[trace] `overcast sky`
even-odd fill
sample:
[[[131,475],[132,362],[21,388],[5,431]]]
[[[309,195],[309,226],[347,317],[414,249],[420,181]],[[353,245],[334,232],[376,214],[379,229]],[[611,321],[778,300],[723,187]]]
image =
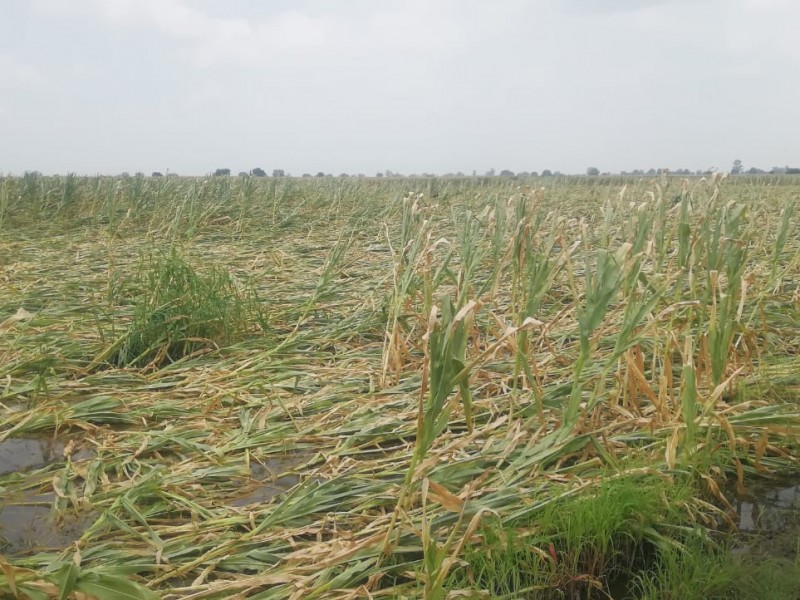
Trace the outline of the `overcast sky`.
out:
[[[101,173],[168,171],[201,175],[220,167],[238,170],[283,168],[295,175],[317,171],[373,174],[387,169],[404,173],[502,170],[584,172],[589,165],[605,171],[657,168],[728,168],[737,157],[746,167],[800,166],[800,2],[793,0],[181,0],[3,0],[0,15],[0,172]]]

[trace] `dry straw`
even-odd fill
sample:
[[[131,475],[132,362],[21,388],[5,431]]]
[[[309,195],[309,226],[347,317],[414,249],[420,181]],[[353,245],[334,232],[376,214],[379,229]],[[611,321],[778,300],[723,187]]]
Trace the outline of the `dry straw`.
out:
[[[595,187],[584,181],[554,179],[542,190],[503,180],[394,180],[102,179],[44,180],[30,177],[3,181],[0,298],[0,441],[41,435],[66,441],[71,452],[53,463],[0,478],[2,501],[8,504],[48,492],[56,523],[89,522],[71,541],[55,548],[6,545],[0,578],[0,594],[34,598],[89,594],[97,581],[143,599],[149,590],[164,598],[270,598],[443,597],[471,579],[478,593],[477,564],[488,565],[492,522],[506,529],[497,539],[529,539],[527,558],[538,565],[527,586],[565,590],[602,585],[600,547],[573,546],[563,531],[535,536],[611,481],[684,483],[693,493],[663,498],[686,519],[678,529],[654,520],[645,534],[654,543],[679,543],[685,525],[703,529],[724,516],[723,483],[731,475],[745,486],[751,477],[794,467],[800,420],[797,404],[797,247],[788,185],[767,188],[757,197],[737,181],[641,182]],[[258,301],[243,336],[186,335],[198,346],[165,360],[112,360],[114,344],[143,316],[136,291],[124,282],[145,281],[154,265],[141,257],[174,253],[198,276],[223,268],[229,283]],[[200,313],[173,300],[168,318],[195,325]],[[676,184],[680,198],[674,210],[667,205]]]

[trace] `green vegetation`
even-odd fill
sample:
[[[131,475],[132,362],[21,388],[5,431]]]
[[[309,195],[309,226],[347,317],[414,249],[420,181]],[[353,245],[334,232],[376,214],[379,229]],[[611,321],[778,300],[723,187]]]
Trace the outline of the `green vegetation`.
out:
[[[612,475],[593,490],[548,503],[535,514],[516,520],[486,519],[480,535],[465,552],[465,566],[454,573],[453,587],[488,589],[493,597],[514,595],[526,590],[544,597],[560,598],[565,590],[571,595],[587,589],[604,590],[617,578],[626,576],[625,566],[643,568],[646,552],[654,553],[656,548],[671,549],[672,539],[657,531],[664,524],[685,525],[690,517],[691,487],[685,484],[676,486],[674,481],[645,473],[616,478]]]
[[[773,558],[756,562],[745,559],[735,560],[724,545],[710,543],[704,540],[695,538],[679,547],[665,548],[659,554],[659,559],[652,569],[640,574],[632,589],[633,597],[645,600],[655,600],[665,598],[685,598],[691,600],[734,600],[754,598],[765,600],[779,600],[797,598],[800,594],[800,564],[783,559]]]
[[[115,597],[212,598],[480,597],[531,598],[789,598],[797,596],[797,555],[754,562],[729,552],[730,488],[797,468],[800,322],[799,247],[794,214],[800,186],[792,177],[709,179],[546,178],[527,181],[510,178],[414,179],[219,177],[92,178],[27,176],[0,180],[0,441],[44,437],[60,444],[56,459],[0,475],[0,595],[23,598]],[[14,537],[9,516],[45,504],[57,536]]]
[[[133,321],[123,335],[104,353],[113,365],[133,367],[159,366],[204,351],[228,345],[245,338],[257,325],[262,332],[266,330],[265,309],[254,290],[242,289],[227,271],[215,266],[205,275],[198,274],[174,248],[167,256],[145,260],[132,283],[124,282],[113,292],[111,300],[112,308],[125,301],[134,307]]]

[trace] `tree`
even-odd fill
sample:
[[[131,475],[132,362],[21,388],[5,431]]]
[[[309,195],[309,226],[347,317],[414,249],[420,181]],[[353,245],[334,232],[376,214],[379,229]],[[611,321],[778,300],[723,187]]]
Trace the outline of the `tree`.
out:
[[[161,172],[155,171],[156,172],[152,172],[152,177],[163,177],[163,175]]]
[[[286,172],[282,169],[274,169],[272,175],[274,177],[284,177]]]
[[[214,171],[214,176],[230,176],[232,171],[228,168],[219,168]]]
[[[325,177],[325,173],[321,171],[318,171],[315,176],[318,177]]]
[[[255,168],[251,170],[250,174],[255,177],[266,177],[266,172],[261,168]]]
[[[589,176],[597,176],[601,173],[597,167],[588,167],[586,171],[586,175]]]
[[[241,171],[238,174],[239,177],[248,177],[250,176],[247,172]]]
[[[491,177],[495,176],[495,169],[493,168],[486,172],[485,176],[487,177]]]
[[[733,165],[730,172],[732,175],[738,175],[742,173],[743,171],[743,167],[742,162],[740,159],[736,159],[733,163]]]
[[[506,169],[502,170],[501,169],[500,176],[503,177],[515,177],[515,175],[513,171]]]
[[[544,177],[549,177],[553,175],[551,171],[549,169],[545,169],[544,171],[543,169],[541,176]]]

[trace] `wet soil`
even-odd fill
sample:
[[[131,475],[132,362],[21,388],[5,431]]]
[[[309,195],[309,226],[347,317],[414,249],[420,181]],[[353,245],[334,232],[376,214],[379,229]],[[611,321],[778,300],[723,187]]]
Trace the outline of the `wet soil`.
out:
[[[767,559],[771,558],[786,559],[793,562],[797,561],[800,548],[800,475],[782,481],[750,483],[746,494],[737,498],[735,506],[738,516],[738,532],[735,537],[734,554],[750,559]]]
[[[293,453],[272,457],[260,463],[252,462],[250,467],[251,475],[251,483],[242,489],[243,494],[228,502],[228,506],[241,507],[253,504],[268,502],[281,493],[290,489],[300,482],[301,478],[299,474],[291,472],[294,468],[308,462],[311,456],[305,453]]]
[[[41,488],[13,491],[0,486],[0,553],[10,556],[26,553],[36,549],[63,549],[79,538],[97,517],[94,513],[63,515],[56,519],[53,509],[54,497],[53,493],[44,493]],[[51,437],[7,438],[0,443],[0,477],[14,473],[29,471],[44,467],[51,463],[65,460],[64,451],[69,447],[69,440]],[[72,460],[78,461],[92,457],[92,451],[84,449],[71,453]]]
[[[43,549],[64,549],[78,539],[97,517],[96,513],[57,513],[54,509],[54,495],[46,491],[46,481],[43,485],[22,490],[0,487],[0,554],[15,556]],[[92,458],[92,450],[78,448],[66,438],[50,437],[9,438],[0,443],[0,477],[33,471],[52,463],[66,460],[65,451],[70,453],[71,459],[76,462]],[[309,461],[312,455],[308,453],[287,453],[251,462],[250,476],[238,495],[227,504],[233,507],[243,507],[272,501],[275,497],[298,484],[302,476],[293,470]]]
[[[66,445],[63,441],[49,437],[39,437],[35,438],[13,438],[0,442],[0,476],[24,470],[42,467],[52,462],[63,459],[63,451]]]
[[[775,481],[747,481],[746,494],[738,495],[732,492],[728,494],[736,511],[734,522],[736,529],[730,533],[732,542],[731,552],[736,563],[746,569],[752,569],[763,563],[774,562],[781,564],[800,564],[800,473],[790,477]],[[603,596],[617,600],[634,600],[632,573],[624,573],[609,582]],[[645,570],[656,557],[652,552],[640,568]]]
[[[32,494],[14,496],[0,505],[0,552],[10,557],[41,549],[65,549],[80,538],[83,533],[97,519],[97,514],[92,512],[79,515],[63,515],[57,521],[52,511],[53,494]]]

